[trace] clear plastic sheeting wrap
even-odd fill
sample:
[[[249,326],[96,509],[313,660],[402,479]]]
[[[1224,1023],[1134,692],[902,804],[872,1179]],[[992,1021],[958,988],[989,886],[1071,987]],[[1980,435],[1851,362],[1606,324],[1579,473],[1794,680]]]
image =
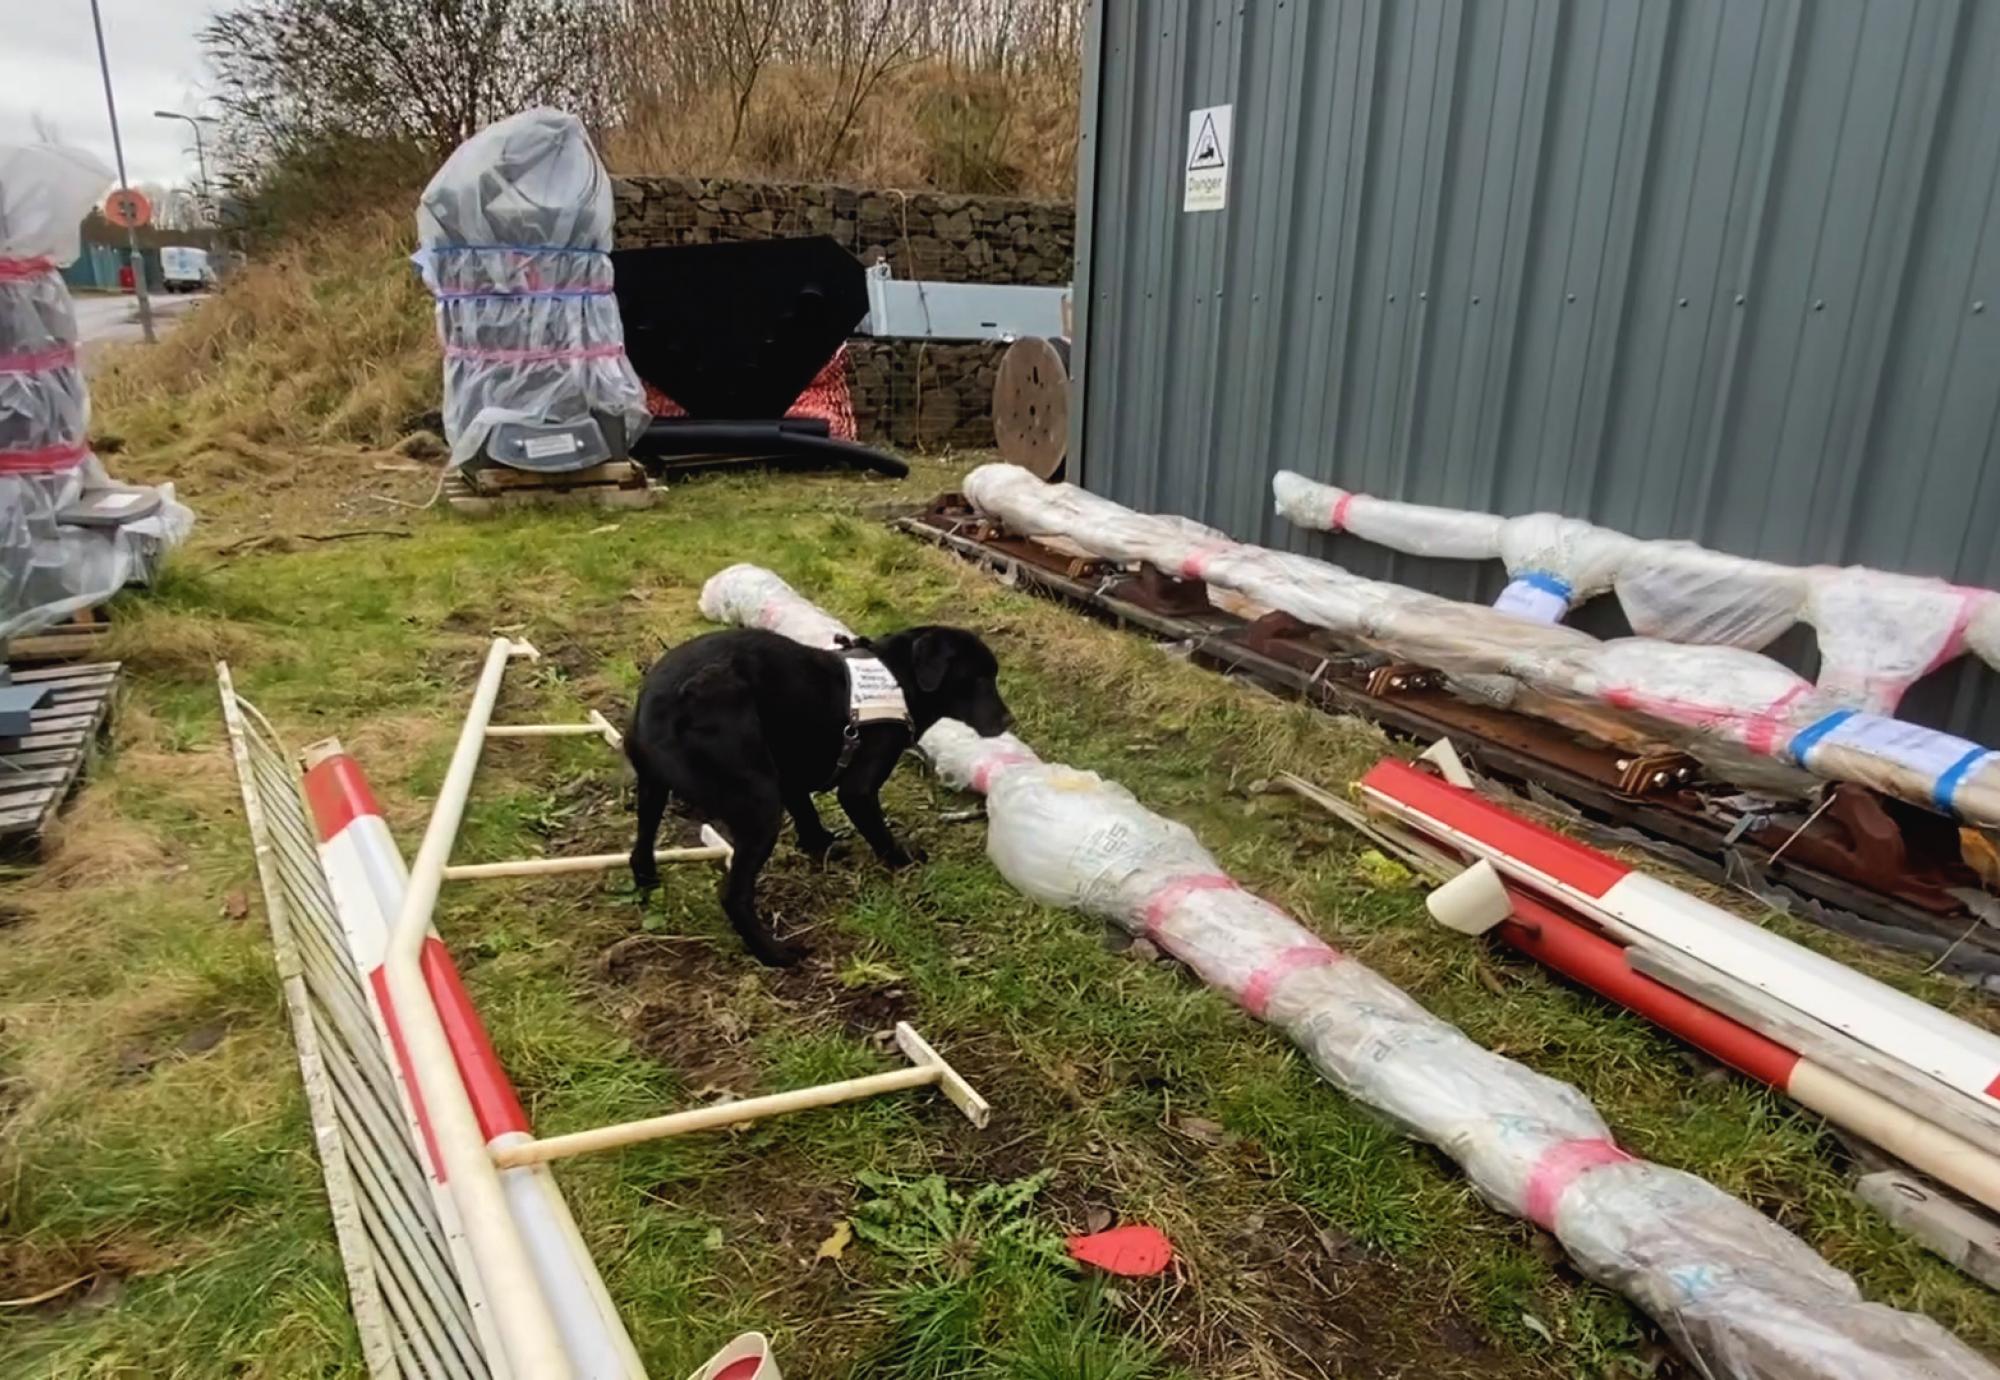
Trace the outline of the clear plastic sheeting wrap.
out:
[[[1646,558],[1629,561],[1614,579],[1614,592],[1634,629],[1641,636],[1682,643],[1728,645],[1755,651],[1769,644],[1800,620],[1806,597],[1805,571],[1712,551],[1685,542],[1646,542]]]
[[[1783,1228],[1702,1179],[1637,1158],[1618,1148],[1601,1116],[1578,1090],[1483,1048],[1391,984],[1228,876],[1189,828],[1150,811],[1123,787],[1094,773],[1042,762],[1015,737],[986,738],[947,720],[926,733],[921,746],[944,782],[987,795],[988,855],[1013,886],[1044,904],[1083,911],[1148,939],[1247,1010],[1286,1032],[1330,1083],[1457,1161],[1489,1204],[1551,1230],[1587,1276],[1624,1294],[1653,1316],[1704,1375],[1745,1380],[1888,1380],[1892,1377],[1996,1377],[2000,1372],[1933,1320],[1862,1300],[1852,1280]]]
[[[1462,559],[1500,559],[1514,578],[1495,606],[1552,622],[1594,595],[1614,591],[1636,633],[1651,639],[1760,649],[1800,620],[1816,628],[1822,661],[1819,689],[1844,706],[1890,715],[1914,681],[1968,650],[2000,668],[2000,593],[1863,567],[1795,567],[1718,553],[1687,542],[1637,539],[1576,519],[1541,513],[1512,518],[1398,502],[1357,494],[1284,470],[1272,482],[1277,513],[1304,527],[1352,534],[1409,554]]]
[[[751,564],[737,564],[722,570],[705,582],[698,600],[701,614],[712,621],[770,630],[802,644],[828,650],[838,648],[841,639],[851,636],[847,628],[796,593],[781,577]]]
[[[78,225],[113,179],[110,170],[90,153],[57,145],[0,145],[0,641],[34,631],[107,599],[125,585],[148,577],[162,552],[191,531],[193,516],[165,485],[154,513],[120,525],[77,525],[63,518],[88,491],[106,489],[110,482],[87,444],[88,396],[78,352],[73,303],[59,270],[79,252]],[[141,496],[129,493],[119,501],[136,504]]]
[[[444,361],[444,421],[454,467],[483,452],[521,468],[568,470],[622,455],[650,419],[641,384],[625,355],[621,320],[612,288],[613,201],[609,177],[579,120],[555,109],[530,109],[488,126],[456,149],[425,188],[418,211],[419,249],[414,258],[433,296]],[[504,446],[494,445],[496,428],[509,425]]]
[[[1600,1114],[1578,1090],[1481,1047],[1392,984],[1232,879],[1187,827],[1150,811],[1123,787],[1094,773],[1044,762],[1015,735],[985,736],[948,719],[931,728],[920,744],[943,782],[987,796],[988,855],[1012,886],[1042,904],[1085,912],[1150,940],[1250,1013],[1284,1030],[1330,1083],[1457,1161],[1490,1204],[1551,1230],[1587,1276],[1623,1293],[1655,1317],[1680,1349],[1714,1380],[2000,1380],[2000,1372],[1931,1319],[1864,1301],[1850,1279],[1781,1227],[1699,1178],[1636,1158],[1618,1148]],[[700,608],[711,619],[760,626],[820,647],[849,631],[769,571],[738,564],[706,582]]]
[[[1627,747],[1640,739],[1685,750],[1731,780],[1764,791],[1801,793],[1817,778],[1852,781],[1984,825],[2000,824],[2000,757],[1960,738],[1853,709],[1850,702],[1814,686],[1768,657],[1730,646],[1685,645],[1640,637],[1600,642],[1583,632],[1360,577],[1324,562],[1233,541],[1181,519],[1149,517],[1068,485],[1048,485],[1018,467],[995,464],[974,469],[962,486],[972,504],[1019,534],[1061,536],[1111,560],[1147,562],[1169,573],[1207,581],[1392,656],[1434,668],[1463,683],[1504,676],[1524,689],[1514,706]]]

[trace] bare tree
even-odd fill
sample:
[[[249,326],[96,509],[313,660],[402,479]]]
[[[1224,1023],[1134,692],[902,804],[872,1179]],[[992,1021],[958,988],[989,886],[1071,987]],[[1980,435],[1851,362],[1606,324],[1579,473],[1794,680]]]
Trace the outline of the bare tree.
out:
[[[483,126],[524,106],[554,103],[599,123],[607,108],[592,66],[606,35],[610,6],[590,0],[247,0],[210,18],[200,35],[213,71],[225,127],[223,145],[239,158],[271,157],[330,138],[413,140],[439,158]]]
[[[825,0],[816,8],[821,33],[809,36],[802,50],[832,65],[834,77],[831,100],[825,119],[827,134],[819,159],[822,173],[832,172],[861,108],[891,74],[917,60],[930,6],[910,0]]]

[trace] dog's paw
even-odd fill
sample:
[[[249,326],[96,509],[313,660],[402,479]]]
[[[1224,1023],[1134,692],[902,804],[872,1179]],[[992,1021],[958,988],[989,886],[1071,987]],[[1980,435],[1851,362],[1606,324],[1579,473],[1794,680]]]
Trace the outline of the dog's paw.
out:
[[[809,955],[810,948],[801,942],[772,939],[753,946],[752,953],[761,962],[770,967],[788,968],[795,966]]]
[[[830,834],[824,842],[816,844],[800,843],[801,852],[816,866],[824,867],[831,861],[844,859],[851,851],[847,842]]]
[[[928,861],[928,854],[920,845],[909,844],[899,848],[895,854],[885,856],[883,861],[892,870],[899,871]]]

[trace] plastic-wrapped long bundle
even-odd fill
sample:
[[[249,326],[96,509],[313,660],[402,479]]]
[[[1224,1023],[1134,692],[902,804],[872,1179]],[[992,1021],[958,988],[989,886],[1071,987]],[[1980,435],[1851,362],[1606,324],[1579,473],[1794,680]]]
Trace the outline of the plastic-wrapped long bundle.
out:
[[[838,639],[851,636],[848,628],[796,593],[782,578],[760,567],[741,562],[715,574],[704,584],[698,605],[702,615],[712,621],[769,630],[806,645],[831,650],[840,645]]]
[[[1798,620],[1816,628],[1822,660],[1819,689],[1852,707],[1889,715],[1915,680],[1969,650],[2000,668],[2000,593],[1865,567],[1797,567],[1729,555],[1683,541],[1641,540],[1577,519],[1542,512],[1514,518],[1379,499],[1282,471],[1272,480],[1276,511],[1293,523],[1324,531],[1347,532],[1402,552],[1433,557],[1502,560],[1512,579],[1495,606],[1552,623],[1594,595],[1614,590],[1635,631],[1647,638],[1761,649]]]
[[[61,519],[88,491],[106,489],[111,483],[87,443],[88,393],[78,355],[74,305],[58,269],[79,253],[78,222],[113,180],[110,170],[88,152],[56,145],[0,145],[0,641],[44,627],[107,598],[150,571],[164,550],[186,537],[194,517],[164,485],[159,506],[145,518],[116,525],[78,525]]]
[[[1147,937],[1247,1010],[1287,1032],[1331,1083],[1452,1157],[1493,1205],[1551,1230],[1585,1273],[1644,1307],[1707,1375],[1745,1380],[1892,1380],[1996,1380],[2000,1372],[1931,1319],[1861,1300],[1853,1281],[1779,1226],[1701,1179],[1639,1159],[1618,1148],[1604,1122],[1580,1091],[1480,1047],[1390,983],[1231,879],[1188,828],[1147,810],[1128,790],[1095,774],[1045,762],[1012,734],[984,739],[965,726],[945,720],[921,744],[945,782],[987,795],[989,857],[1010,883],[1037,902],[1084,911]],[[739,564],[710,579],[700,605],[712,619],[756,623],[815,644],[846,629],[767,571]]]
[[[1515,706],[1624,743],[1633,729],[1686,750],[1732,780],[1769,790],[1802,790],[1814,777],[1853,781],[1976,823],[2000,825],[2000,754],[1960,738],[1854,708],[1769,658],[1737,647],[1681,644],[1637,637],[1601,642],[1583,632],[1360,577],[1326,562],[1240,543],[1186,520],[1146,516],[1068,485],[1048,485],[1016,466],[980,466],[963,484],[972,504],[1021,534],[1062,536],[1114,561],[1144,561],[1173,574],[1202,579],[1391,655],[1435,668],[1459,680],[1505,676],[1533,692]]]
[[[420,248],[413,258],[433,295],[444,362],[444,421],[454,467],[485,452],[514,467],[567,471],[621,456],[650,421],[642,386],[625,354],[611,261],[613,206],[610,179],[579,120],[563,112],[542,108],[524,111],[483,129],[453,152],[425,188],[418,211]]]

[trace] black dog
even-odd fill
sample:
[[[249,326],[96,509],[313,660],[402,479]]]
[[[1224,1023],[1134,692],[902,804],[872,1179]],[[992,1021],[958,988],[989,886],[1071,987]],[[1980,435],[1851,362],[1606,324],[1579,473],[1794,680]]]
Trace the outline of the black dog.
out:
[[[921,625],[874,641],[858,640],[845,652],[820,651],[760,629],[710,633],[671,650],[647,672],[624,746],[637,774],[637,835],[629,863],[642,897],[659,884],[654,842],[667,804],[721,825],[735,852],[722,890],[724,910],[752,953],[766,964],[789,965],[804,956],[804,946],[776,939],[756,914],[756,878],[775,846],[784,812],[791,814],[802,851],[823,862],[834,840],[815,811],[813,793],[834,788],[845,813],[885,865],[900,869],[916,860],[890,833],[877,796],[907,746],[941,718],[954,717],[988,737],[1004,731],[1012,720],[996,688],[997,661],[979,637],[959,628]],[[892,704],[898,687],[906,709],[853,711],[849,664],[859,685],[886,667],[897,686],[882,686]]]

